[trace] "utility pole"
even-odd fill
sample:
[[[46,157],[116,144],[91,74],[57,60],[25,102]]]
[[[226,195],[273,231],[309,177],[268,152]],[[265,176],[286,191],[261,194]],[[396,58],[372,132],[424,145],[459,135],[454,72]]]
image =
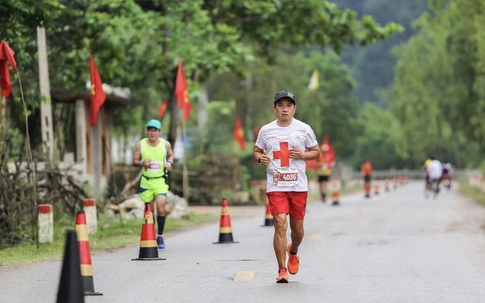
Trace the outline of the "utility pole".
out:
[[[46,41],[45,28],[41,27],[37,27],[37,36],[39,59],[39,71],[40,91],[42,100],[41,101],[41,129],[43,146],[45,153],[48,157],[50,165],[53,165],[54,155],[54,138],[53,129],[52,112],[50,90],[50,86],[48,68],[48,63],[46,47]]]

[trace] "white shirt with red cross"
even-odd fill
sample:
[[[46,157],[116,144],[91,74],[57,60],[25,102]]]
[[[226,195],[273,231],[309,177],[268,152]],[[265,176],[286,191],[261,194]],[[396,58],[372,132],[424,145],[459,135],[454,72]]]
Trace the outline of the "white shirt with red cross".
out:
[[[264,150],[271,160],[267,168],[267,192],[282,191],[294,191],[301,192],[308,191],[308,182],[306,174],[306,161],[302,159],[291,159],[289,151],[292,147],[298,147],[303,153],[310,147],[318,145],[315,134],[311,127],[307,124],[294,118],[289,126],[281,127],[277,125],[276,120],[265,125],[260,130],[255,145],[259,148]]]

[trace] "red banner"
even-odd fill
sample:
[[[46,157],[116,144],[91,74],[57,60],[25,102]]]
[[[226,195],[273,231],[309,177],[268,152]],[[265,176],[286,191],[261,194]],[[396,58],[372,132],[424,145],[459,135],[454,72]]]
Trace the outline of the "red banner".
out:
[[[168,107],[168,101],[167,99],[163,99],[158,109],[158,114],[159,118],[163,118],[167,111]]]
[[[91,126],[95,125],[98,121],[98,113],[100,108],[103,104],[106,98],[105,94],[102,87],[102,81],[99,74],[97,67],[94,60],[93,56],[91,54],[90,59],[90,70],[91,92],[90,117],[90,124]]]
[[[12,90],[12,86],[10,74],[8,64],[9,64],[16,73],[17,71],[17,66],[14,57],[15,53],[4,40],[0,44],[0,81],[1,91],[2,95],[6,98],[10,95]]]
[[[192,108],[191,101],[189,97],[187,82],[185,74],[183,70],[183,63],[180,59],[178,66],[175,89],[175,95],[179,107],[183,113],[183,121],[186,121],[190,117],[190,113]]]
[[[234,138],[239,145],[240,148],[243,152],[245,149],[245,145],[244,132],[240,116],[237,116],[235,124],[234,133]]]

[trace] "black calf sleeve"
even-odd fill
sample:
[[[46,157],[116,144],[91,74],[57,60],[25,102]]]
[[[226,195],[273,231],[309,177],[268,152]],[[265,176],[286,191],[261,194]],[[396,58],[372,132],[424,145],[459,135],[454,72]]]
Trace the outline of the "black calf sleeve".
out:
[[[157,216],[157,220],[158,230],[157,234],[160,235],[164,234],[163,233],[166,219],[166,216]]]

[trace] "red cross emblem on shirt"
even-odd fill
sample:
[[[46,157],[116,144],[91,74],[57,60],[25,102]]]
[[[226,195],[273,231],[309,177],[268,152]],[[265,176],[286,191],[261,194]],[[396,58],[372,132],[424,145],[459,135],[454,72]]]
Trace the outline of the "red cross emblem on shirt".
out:
[[[273,154],[273,158],[276,159],[280,159],[281,163],[281,167],[288,167],[289,165],[290,153],[288,147],[288,142],[281,142],[279,143],[280,147],[280,151],[274,151]]]

